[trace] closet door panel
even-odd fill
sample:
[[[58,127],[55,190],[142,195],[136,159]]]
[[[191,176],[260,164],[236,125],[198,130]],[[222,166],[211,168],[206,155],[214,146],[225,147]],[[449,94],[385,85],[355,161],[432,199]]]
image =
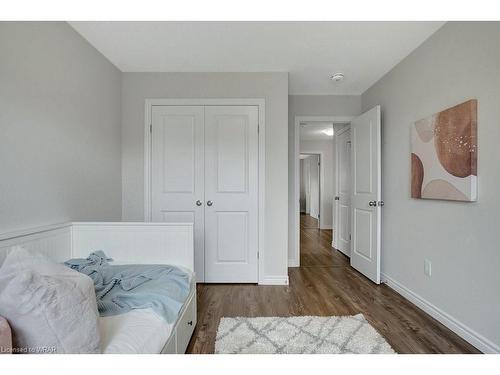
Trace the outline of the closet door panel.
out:
[[[204,282],[204,106],[153,106],[152,117],[151,172],[152,220],[163,222],[194,222],[195,271],[199,282]]]
[[[258,282],[257,252],[258,248],[258,106],[206,106],[205,111],[205,197],[206,201],[205,212],[205,282]]]

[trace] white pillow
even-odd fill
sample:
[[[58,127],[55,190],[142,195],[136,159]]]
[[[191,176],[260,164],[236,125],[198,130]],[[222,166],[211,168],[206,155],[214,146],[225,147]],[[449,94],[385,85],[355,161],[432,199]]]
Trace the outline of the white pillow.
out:
[[[13,338],[13,351],[23,353],[98,353],[100,341],[97,304],[92,280],[87,276],[55,262],[40,254],[32,254],[20,247],[13,247],[0,268],[0,314],[6,318],[11,326]]]

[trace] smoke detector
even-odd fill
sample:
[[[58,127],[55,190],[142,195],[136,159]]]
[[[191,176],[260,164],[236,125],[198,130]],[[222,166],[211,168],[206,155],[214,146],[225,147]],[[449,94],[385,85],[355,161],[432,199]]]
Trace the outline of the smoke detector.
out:
[[[335,82],[339,82],[343,80],[344,78],[344,74],[339,72],[340,73],[336,73],[330,76],[330,79]]]

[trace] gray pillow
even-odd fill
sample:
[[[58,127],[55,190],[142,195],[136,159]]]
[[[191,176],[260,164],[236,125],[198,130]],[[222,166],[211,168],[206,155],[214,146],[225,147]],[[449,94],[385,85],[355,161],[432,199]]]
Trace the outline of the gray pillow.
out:
[[[0,314],[6,318],[11,326],[13,338],[13,351],[21,353],[100,353],[99,317],[95,296],[94,285],[91,279],[87,276],[55,262],[40,254],[33,254],[19,247],[13,247],[0,268]]]

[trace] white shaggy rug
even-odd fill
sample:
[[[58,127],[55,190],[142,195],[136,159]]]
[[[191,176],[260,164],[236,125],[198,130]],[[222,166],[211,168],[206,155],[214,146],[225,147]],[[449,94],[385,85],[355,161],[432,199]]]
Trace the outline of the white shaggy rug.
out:
[[[249,318],[245,317],[227,318],[222,318],[219,324],[215,346],[215,353],[224,354],[258,354],[262,353],[277,354],[283,353],[288,354],[314,353],[331,354],[358,353],[362,354],[375,353],[395,354],[395,352],[385,340],[366,320],[362,314],[352,316],[333,316],[329,317],[311,316],[281,317],[265,317]]]

